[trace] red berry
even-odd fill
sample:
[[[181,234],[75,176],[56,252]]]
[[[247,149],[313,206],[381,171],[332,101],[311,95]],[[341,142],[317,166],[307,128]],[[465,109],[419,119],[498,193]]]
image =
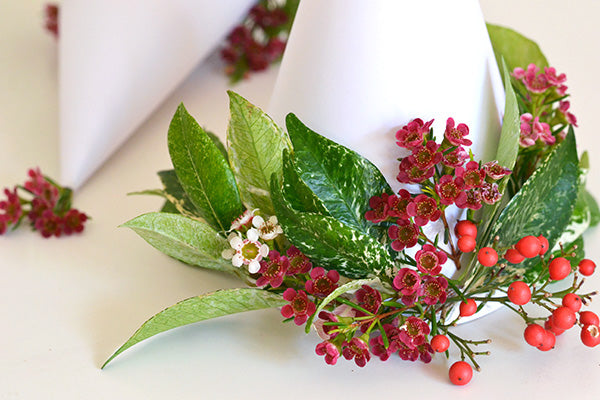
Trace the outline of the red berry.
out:
[[[562,301],[562,305],[569,308],[575,312],[577,312],[581,309],[582,305],[582,301],[580,297],[574,293],[568,293],[563,297]]]
[[[476,225],[472,222],[467,220],[463,220],[458,222],[455,227],[455,232],[457,236],[470,236],[474,238],[477,236],[477,229]]]
[[[570,262],[566,258],[562,257],[558,257],[553,259],[550,263],[548,267],[550,278],[553,280],[561,280],[567,277],[572,271]]]
[[[492,248],[488,247],[484,247],[479,250],[478,255],[477,257],[479,262],[483,265],[487,267],[491,267],[495,265],[497,263],[498,259],[498,255],[496,251]]]
[[[472,299],[467,299],[466,303],[465,301],[461,302],[459,308],[460,312],[460,316],[465,317],[473,315],[477,310],[477,306],[476,302]]]
[[[563,306],[554,310],[552,314],[553,322],[554,326],[560,329],[568,330],[576,323],[577,319],[575,312],[571,309],[567,307]]]
[[[449,372],[449,377],[451,382],[456,385],[466,385],[471,380],[473,372],[471,366],[467,362],[463,361],[457,361],[450,367]]]
[[[430,344],[434,351],[441,353],[441,352],[445,352],[449,347],[450,343],[448,337],[444,335],[440,334],[438,334],[432,338]]]
[[[475,249],[476,245],[476,241],[474,237],[470,236],[466,235],[468,236],[463,236],[458,239],[457,244],[458,247],[461,252],[466,253],[472,252]]]
[[[542,351],[548,351],[554,348],[555,342],[556,342],[556,338],[555,336],[551,331],[545,330],[545,332],[543,340],[540,346],[538,346],[538,349]]]
[[[509,299],[513,304],[518,305],[522,305],[526,304],[530,301],[531,297],[531,291],[529,287],[525,282],[521,281],[514,281],[509,287],[507,293]]]
[[[545,335],[545,329],[539,325],[535,324],[531,324],[526,327],[524,333],[524,337],[526,342],[532,346],[539,347],[542,343],[544,339]]]
[[[594,273],[596,265],[595,264],[592,260],[586,259],[582,259],[578,265],[579,271],[582,275],[586,276],[590,276]]]
[[[600,328],[596,325],[584,325],[582,329],[580,337],[583,344],[589,347],[594,347],[600,343]]]
[[[509,249],[504,255],[505,259],[512,264],[518,264],[522,262],[525,258],[524,256],[515,249]]]
[[[544,328],[549,331],[550,331],[556,335],[554,336],[558,336],[562,334],[565,330],[556,327],[553,322],[552,316],[551,314],[545,322],[544,327]]]
[[[532,258],[539,255],[541,249],[541,245],[539,239],[534,236],[526,236],[521,239],[518,242],[515,246],[516,250],[520,253],[527,258]]]
[[[542,235],[541,235],[537,237],[540,243],[541,248],[540,249],[539,255],[543,255],[548,251],[549,247],[549,243],[547,239]]]
[[[598,316],[593,312],[589,311],[584,311],[579,313],[579,322],[584,325],[596,325],[596,326],[600,325],[600,320]]]

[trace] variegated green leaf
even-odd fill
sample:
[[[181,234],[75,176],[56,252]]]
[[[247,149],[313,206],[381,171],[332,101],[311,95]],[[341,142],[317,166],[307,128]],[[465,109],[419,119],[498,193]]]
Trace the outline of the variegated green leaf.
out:
[[[279,295],[264,290],[251,288],[237,289],[222,290],[184,300],[158,313],[143,324],[133,335],[130,339],[126,342],[103,364],[102,369],[117,356],[134,345],[157,334],[182,326],[210,319],[241,312],[277,307],[284,305],[286,301]]]
[[[162,252],[185,263],[201,267],[234,273],[235,271],[230,261],[224,260],[221,256],[222,251],[230,247],[226,239],[211,227],[205,223],[188,218],[178,214],[156,212],[141,215],[121,225],[132,229],[151,245]]]
[[[231,222],[243,212],[243,208],[236,183],[228,162],[212,140],[181,104],[178,108],[170,124],[168,138],[169,152],[179,181],[200,215],[208,223],[216,229],[222,232],[226,231],[230,228]]]
[[[369,208],[369,201],[372,196],[384,193],[393,194],[381,172],[369,161],[355,152],[320,135],[308,128],[294,114],[289,114],[286,119],[286,124],[294,149],[294,160],[300,177],[322,202],[330,215],[344,224],[363,233],[380,238],[385,227],[378,226],[366,220],[363,215]]]
[[[289,139],[285,133],[274,123],[272,119],[261,110],[236,93],[229,91],[231,117],[228,130],[229,157],[240,191],[243,201],[249,209],[258,208],[264,213],[270,215],[274,214],[271,198],[269,193],[271,175],[275,174],[280,178],[282,166],[282,151],[290,147]]]
[[[289,202],[291,207],[297,211],[304,212],[310,212],[322,215],[330,215],[324,206],[322,202],[306,184],[302,181],[298,175],[297,168],[293,160],[288,152],[284,150],[283,159],[283,192],[284,196]]]
[[[334,269],[347,277],[357,279],[380,273],[389,272],[393,267],[393,261],[386,247],[370,236],[359,231],[331,217],[310,213],[297,212],[291,208],[288,201],[283,198],[282,190],[277,180],[273,179],[271,192],[277,216],[287,238],[316,264],[328,269]]]

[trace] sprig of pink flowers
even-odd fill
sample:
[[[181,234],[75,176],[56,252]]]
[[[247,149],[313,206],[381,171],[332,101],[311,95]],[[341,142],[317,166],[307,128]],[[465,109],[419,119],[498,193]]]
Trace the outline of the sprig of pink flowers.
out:
[[[16,186],[11,189],[4,188],[5,199],[0,202],[0,234],[4,234],[9,228],[16,229],[23,220],[27,220],[34,231],[38,231],[45,239],[54,236],[68,235],[83,232],[85,223],[88,219],[87,215],[71,207],[72,191],[59,185],[41,173],[39,167],[28,171],[28,180],[21,186]],[[27,197],[21,197],[18,192],[24,192]]]

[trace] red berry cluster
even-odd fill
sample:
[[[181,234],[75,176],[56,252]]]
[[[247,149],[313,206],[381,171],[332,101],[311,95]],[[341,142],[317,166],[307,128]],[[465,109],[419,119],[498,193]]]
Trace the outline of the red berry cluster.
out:
[[[88,219],[87,215],[71,207],[71,199],[72,193],[70,189],[63,188],[42,174],[40,170],[37,168],[28,170],[29,179],[21,186],[15,186],[12,190],[5,187],[4,192],[6,196],[5,200],[0,201],[0,234],[4,234],[9,226],[16,228],[24,218],[28,219],[32,228],[46,238],[53,236],[69,235],[82,232],[84,228],[84,224]],[[25,191],[31,199],[19,197],[18,190]]]
[[[253,7],[242,24],[234,28],[227,38],[226,46],[221,51],[222,58],[227,64],[226,73],[231,76],[232,80],[236,81],[245,77],[248,71],[259,71],[267,69],[270,65],[280,59],[285,48],[287,36],[295,10],[286,0],[283,4],[263,0]]]

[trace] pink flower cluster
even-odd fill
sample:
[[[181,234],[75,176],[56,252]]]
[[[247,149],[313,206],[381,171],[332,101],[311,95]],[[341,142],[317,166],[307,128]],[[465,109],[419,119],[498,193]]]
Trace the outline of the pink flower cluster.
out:
[[[33,229],[38,231],[43,237],[48,238],[52,236],[70,235],[74,233],[79,233],[83,231],[84,225],[88,218],[86,214],[70,207],[70,191],[65,201],[59,202],[64,190],[49,180],[37,168],[28,170],[29,179],[24,183],[22,188],[32,196],[31,201],[20,197],[17,192],[19,187],[15,187],[11,190],[7,188],[3,189],[7,199],[0,201],[0,234],[4,234],[9,226],[17,227],[22,219],[27,217]]]
[[[400,161],[399,172],[397,178],[401,183],[432,185],[432,190],[414,196],[404,189],[393,195],[383,194],[379,196],[373,196],[370,201],[370,209],[365,214],[366,219],[375,223],[386,221],[393,223],[387,232],[392,240],[392,248],[397,251],[415,246],[418,241],[421,227],[440,218],[446,206],[454,204],[460,208],[480,209],[483,203],[494,204],[500,199],[501,195],[495,182],[511,172],[494,161],[481,165],[475,161],[468,161],[469,157],[464,147],[472,143],[466,137],[469,133],[469,128],[464,124],[455,125],[455,120],[448,118],[442,144],[437,144],[432,138],[430,127],[433,121],[425,123],[420,119],[416,119],[400,129],[396,134],[397,144],[401,147],[411,150],[411,154]]]
[[[273,6],[266,4],[258,4],[251,9],[244,23],[234,28],[227,38],[227,44],[221,51],[222,58],[228,65],[226,72],[230,75],[242,75],[247,69],[251,71],[259,71],[267,69],[269,65],[278,60],[283,53],[286,43],[280,34],[288,22],[290,18],[283,6]]]
[[[523,101],[521,107],[523,112],[520,118],[520,145],[525,148],[541,143],[548,145],[556,144],[557,138],[562,139],[565,134],[563,129],[567,125],[577,126],[577,118],[569,111],[570,102],[564,99],[568,97],[565,74],[557,74],[555,68],[545,67],[543,71],[534,64],[530,64],[526,69],[520,68],[514,68],[512,75],[521,85],[514,86]]]

